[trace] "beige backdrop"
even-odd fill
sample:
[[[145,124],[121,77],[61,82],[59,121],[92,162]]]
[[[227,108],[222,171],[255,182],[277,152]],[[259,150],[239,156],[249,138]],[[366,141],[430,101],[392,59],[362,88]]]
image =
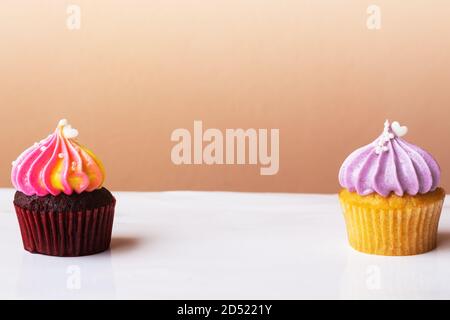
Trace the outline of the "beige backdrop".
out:
[[[64,1],[4,1],[0,2],[0,106],[1,110],[0,143],[0,186],[9,187],[10,162],[26,147],[50,133],[59,119],[65,117],[80,131],[80,141],[95,151],[107,168],[107,185],[114,190],[153,190],[194,189],[304,192],[336,192],[338,168],[346,155],[355,148],[372,140],[381,132],[385,118],[397,119],[410,127],[407,139],[434,153],[442,168],[442,185],[450,191],[450,1],[375,1],[382,9],[382,29],[375,31],[366,28],[367,7],[372,1],[330,1],[196,0],[132,1],[128,0]],[[251,166],[175,166],[170,160],[172,130],[183,127],[192,128],[193,120],[202,120],[205,127],[224,128],[280,128],[280,172],[274,176],[260,176],[258,168]],[[69,2],[79,4],[82,11],[81,30],[69,31],[66,26],[66,6]]]

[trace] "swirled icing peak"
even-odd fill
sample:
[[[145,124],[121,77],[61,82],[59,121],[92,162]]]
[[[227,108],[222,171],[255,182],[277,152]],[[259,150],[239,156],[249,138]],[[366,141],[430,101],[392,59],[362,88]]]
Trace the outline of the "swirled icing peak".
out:
[[[99,159],[88,149],[78,143],[75,139],[78,135],[78,131],[70,126],[67,121],[64,119],[59,122],[55,131],[46,138],[35,144],[24,151],[12,164],[11,180],[15,188],[27,195],[33,195],[44,196],[50,194],[56,196],[62,192],[70,196],[73,192],[80,193],[86,191],[92,191],[101,187],[103,183],[105,175],[103,166]]]
[[[347,189],[352,192],[356,192],[361,195],[367,195],[373,193],[377,193],[385,197],[392,193],[402,197],[405,193],[410,195],[423,194],[435,190],[438,186],[440,179],[440,169],[438,164],[430,154],[417,146],[407,142],[402,138],[408,131],[407,127],[401,125],[397,122],[390,123],[386,121],[384,127],[383,133],[373,142],[356,150],[347,157],[341,167],[339,173],[339,181],[342,187]]]

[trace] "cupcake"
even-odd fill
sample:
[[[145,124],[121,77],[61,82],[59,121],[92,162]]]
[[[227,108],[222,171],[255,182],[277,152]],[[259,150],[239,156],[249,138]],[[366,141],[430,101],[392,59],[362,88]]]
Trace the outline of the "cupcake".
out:
[[[343,188],[338,195],[344,213],[349,243],[356,250],[371,254],[395,256],[413,255],[427,252],[435,248],[440,215],[445,195],[444,189],[438,187],[440,179],[440,167],[430,154],[417,146],[407,142],[402,138],[407,132],[407,127],[401,125],[397,122],[390,123],[385,121],[383,133],[373,142],[356,150],[348,156],[342,165],[339,172],[339,182]]]
[[[13,201],[19,224],[24,247],[28,252],[57,256],[79,256],[97,253],[108,249],[110,245],[115,205],[115,198],[106,188],[102,187],[105,176],[103,165],[97,157],[88,149],[78,143],[75,139],[78,135],[78,131],[70,126],[65,119],[59,122],[55,131],[46,138],[35,144],[23,152],[12,164],[11,179],[16,191]]]

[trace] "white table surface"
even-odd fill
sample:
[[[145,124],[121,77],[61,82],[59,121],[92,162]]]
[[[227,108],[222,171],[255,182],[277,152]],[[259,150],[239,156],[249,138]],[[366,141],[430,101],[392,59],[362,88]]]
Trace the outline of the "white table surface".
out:
[[[158,193],[114,192],[117,202],[111,250],[97,255],[72,258],[52,257],[29,253],[23,250],[19,229],[12,203],[14,190],[0,188],[0,298],[7,299],[23,298],[58,299],[246,299],[345,299],[350,298],[373,299],[418,298],[431,299],[450,298],[450,205],[446,202],[440,222],[438,249],[425,254],[407,257],[386,257],[367,255],[354,251],[347,244],[344,222],[336,195],[279,194],[208,192],[162,192]]]

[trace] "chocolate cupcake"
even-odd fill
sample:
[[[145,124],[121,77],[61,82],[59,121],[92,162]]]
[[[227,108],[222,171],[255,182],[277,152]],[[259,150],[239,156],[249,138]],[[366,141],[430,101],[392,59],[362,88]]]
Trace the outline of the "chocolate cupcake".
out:
[[[14,204],[19,223],[24,247],[27,251],[55,256],[79,256],[97,253],[108,249],[110,245],[115,205],[115,198],[106,188],[102,187],[105,175],[103,166],[99,159],[89,150],[78,143],[75,139],[78,135],[78,131],[70,126],[66,120],[60,120],[55,132],[26,150],[13,163],[11,178],[13,184],[17,191],[14,198]]]

